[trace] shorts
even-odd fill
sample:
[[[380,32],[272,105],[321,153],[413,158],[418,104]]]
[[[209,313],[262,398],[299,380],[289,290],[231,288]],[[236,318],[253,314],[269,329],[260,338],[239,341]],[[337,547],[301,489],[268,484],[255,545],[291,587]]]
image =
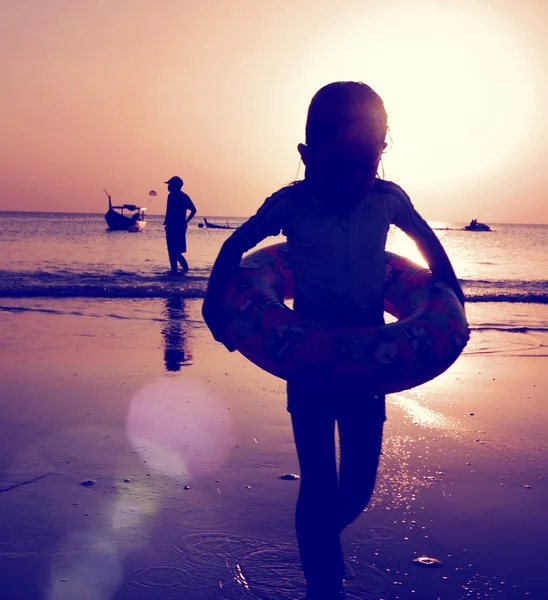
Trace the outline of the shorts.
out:
[[[169,254],[180,254],[186,252],[186,230],[174,230],[166,229],[166,239],[168,251]]]
[[[358,415],[383,422],[386,420],[386,414],[385,395],[373,393],[367,389],[367,384],[362,380],[351,380],[340,378],[328,378],[306,379],[294,379],[287,382],[287,411],[293,413],[303,411],[307,412],[318,411],[331,415],[334,420],[338,420],[341,416],[350,415]]]

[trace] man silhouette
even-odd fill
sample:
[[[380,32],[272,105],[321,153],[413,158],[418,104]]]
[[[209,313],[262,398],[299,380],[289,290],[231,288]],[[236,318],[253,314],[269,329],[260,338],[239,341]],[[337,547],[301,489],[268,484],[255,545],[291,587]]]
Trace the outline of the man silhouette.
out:
[[[166,213],[164,223],[166,234],[166,240],[171,270],[170,274],[175,276],[178,272],[178,263],[181,265],[183,273],[187,272],[189,268],[188,264],[183,255],[186,251],[186,232],[189,221],[193,218],[196,213],[196,208],[188,195],[182,191],[183,181],[180,177],[174,176],[165,182],[168,186],[169,195],[168,193]],[[186,211],[190,211],[188,215]]]

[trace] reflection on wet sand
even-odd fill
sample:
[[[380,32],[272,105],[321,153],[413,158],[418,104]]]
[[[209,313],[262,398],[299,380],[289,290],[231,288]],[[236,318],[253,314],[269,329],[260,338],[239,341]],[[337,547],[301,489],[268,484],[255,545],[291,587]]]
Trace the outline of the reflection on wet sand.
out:
[[[172,372],[180,371],[182,365],[186,365],[190,364],[191,356],[188,350],[185,335],[186,333],[184,325],[187,315],[183,299],[179,297],[168,297],[166,301],[164,313],[166,320],[162,328],[162,335],[164,339],[164,361],[166,370]]]

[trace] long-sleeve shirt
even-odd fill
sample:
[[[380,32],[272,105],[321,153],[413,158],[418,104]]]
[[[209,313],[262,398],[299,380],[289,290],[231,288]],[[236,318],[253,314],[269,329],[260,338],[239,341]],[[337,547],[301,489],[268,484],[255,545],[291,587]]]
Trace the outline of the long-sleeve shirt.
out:
[[[281,231],[287,238],[289,255],[292,265],[295,293],[294,309],[303,315],[323,318],[331,316],[338,322],[354,322],[364,315],[369,323],[382,321],[385,266],[385,245],[390,224],[395,224],[414,240],[435,274],[462,295],[460,288],[446,253],[432,230],[415,209],[406,193],[394,183],[377,179],[370,193],[355,207],[344,212],[337,211],[336,199],[330,206],[321,203],[313,195],[307,182],[303,181],[283,188],[268,198],[254,216],[241,226],[225,244],[239,252],[246,252],[266,237],[278,235]]]

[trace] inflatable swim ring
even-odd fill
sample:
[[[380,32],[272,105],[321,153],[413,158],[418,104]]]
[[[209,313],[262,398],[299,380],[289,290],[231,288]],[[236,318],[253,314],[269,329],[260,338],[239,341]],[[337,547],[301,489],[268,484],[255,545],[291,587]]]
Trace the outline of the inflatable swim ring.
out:
[[[242,260],[239,272],[229,285],[224,300],[224,306],[231,320],[226,332],[227,337],[234,347],[255,364],[274,375],[288,380],[296,376],[360,376],[378,393],[393,393],[417,386],[441,374],[458,358],[469,338],[469,330],[464,311],[452,290],[434,278],[431,272],[398,255],[386,252],[385,310],[397,318],[397,322],[380,326],[359,328],[329,327],[304,319],[284,304],[285,300],[293,297],[293,280],[286,244],[277,244],[251,253]]]

